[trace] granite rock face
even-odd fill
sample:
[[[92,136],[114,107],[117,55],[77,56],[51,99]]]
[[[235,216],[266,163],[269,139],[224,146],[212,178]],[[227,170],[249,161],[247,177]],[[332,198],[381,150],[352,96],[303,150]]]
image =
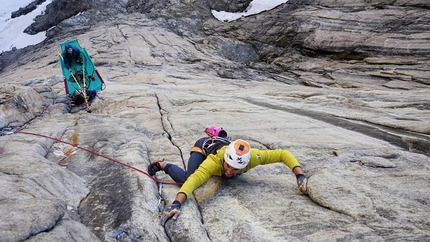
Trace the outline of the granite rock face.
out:
[[[208,1],[89,1],[79,7],[72,3],[68,8],[81,14],[70,16],[61,10],[65,3],[54,0],[46,16],[38,18],[32,28],[36,32],[51,24],[46,41],[30,48],[1,53],[0,60],[0,167],[1,224],[0,241],[380,241],[430,241],[429,177],[430,165],[430,105],[429,70],[430,4],[423,1],[290,1],[270,11],[229,22],[214,20],[210,10],[239,11],[248,1]],[[263,149],[288,149],[297,157],[309,179],[307,196],[298,191],[294,174],[282,164],[260,166],[232,179],[213,177],[188,199],[178,220],[168,222],[164,228],[159,224],[159,210],[171,203],[179,187],[162,171],[154,178],[147,175],[147,167],[154,159],[163,159],[186,168],[190,149],[210,124],[223,127],[233,139],[241,138],[249,141],[252,147]],[[99,94],[90,107],[91,113],[70,106],[70,100],[65,94],[61,71],[57,58],[60,43],[74,37],[86,48],[106,83],[107,88]],[[159,181],[163,182],[160,201]],[[50,18],[53,22],[43,22],[42,18]]]

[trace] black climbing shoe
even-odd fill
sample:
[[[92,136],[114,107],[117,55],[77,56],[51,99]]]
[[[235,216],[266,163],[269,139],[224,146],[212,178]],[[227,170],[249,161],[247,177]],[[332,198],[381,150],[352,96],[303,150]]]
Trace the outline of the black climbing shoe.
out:
[[[157,160],[155,161],[151,164],[148,167],[148,171],[149,175],[154,176],[156,173],[157,172],[161,170],[161,166],[159,162],[161,162],[161,160]]]

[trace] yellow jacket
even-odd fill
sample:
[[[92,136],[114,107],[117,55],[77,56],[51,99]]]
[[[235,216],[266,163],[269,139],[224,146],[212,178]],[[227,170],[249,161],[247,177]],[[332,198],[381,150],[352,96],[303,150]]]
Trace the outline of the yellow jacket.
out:
[[[227,146],[222,147],[215,155],[209,155],[202,163],[194,173],[189,176],[185,182],[181,187],[178,193],[184,193],[188,198],[192,192],[205,182],[213,175],[218,176],[222,176],[224,173],[223,163],[224,159],[224,154]],[[264,165],[273,163],[282,162],[292,170],[296,167],[300,165],[292,153],[284,149],[268,150],[251,149],[251,159],[247,166],[238,173],[241,174],[259,165]]]

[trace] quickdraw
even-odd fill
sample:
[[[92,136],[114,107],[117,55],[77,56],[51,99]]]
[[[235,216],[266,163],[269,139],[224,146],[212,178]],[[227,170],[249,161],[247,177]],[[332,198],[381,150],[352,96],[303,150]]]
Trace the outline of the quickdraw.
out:
[[[158,201],[158,209],[160,216],[161,214],[164,210],[165,204],[165,200],[162,195],[163,182],[162,184],[161,180],[158,185],[159,189],[158,187],[158,192],[157,196],[159,200]]]

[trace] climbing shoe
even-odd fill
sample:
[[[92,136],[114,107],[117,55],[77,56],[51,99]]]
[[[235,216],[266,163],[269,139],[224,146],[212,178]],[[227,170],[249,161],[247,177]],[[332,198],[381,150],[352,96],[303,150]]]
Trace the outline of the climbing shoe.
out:
[[[162,170],[161,167],[160,163],[158,163],[162,161],[161,160],[157,160],[155,161],[151,164],[149,165],[147,171],[148,169],[148,174],[152,176],[154,176],[158,171]]]

